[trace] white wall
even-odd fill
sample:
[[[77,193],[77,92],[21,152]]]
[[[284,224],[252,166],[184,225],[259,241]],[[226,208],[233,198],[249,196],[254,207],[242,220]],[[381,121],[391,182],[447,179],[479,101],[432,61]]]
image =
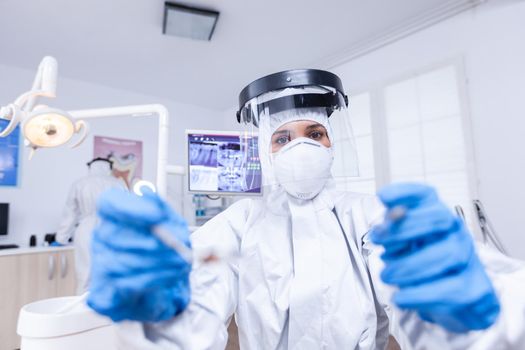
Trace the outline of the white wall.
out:
[[[477,175],[479,180],[478,193],[495,227],[509,251],[516,257],[525,258],[525,231],[522,225],[521,217],[525,211],[525,189],[523,182],[525,171],[525,112],[523,84],[525,80],[525,21],[525,3],[513,1],[493,1],[476,9],[462,14],[381,49],[335,68],[334,72],[341,76],[349,93],[361,91],[382,82],[443,61],[462,57],[466,71]]]
[[[525,2],[512,0],[492,0],[486,4],[457,16],[376,51],[331,69],[342,78],[348,94],[360,92],[385,82],[445,61],[461,59],[464,63],[468,80],[468,101],[470,109],[478,185],[478,194],[503,242],[513,256],[525,258],[525,230],[522,225],[521,217],[525,211],[525,187],[523,183],[525,172],[525,106],[524,102],[525,62]],[[223,112],[224,124],[234,128],[234,108]]]
[[[144,155],[143,178],[155,180],[157,118],[137,117],[124,119],[118,118],[98,120],[90,122],[91,132],[87,140],[78,149],[72,150],[65,147],[37,151],[32,160],[28,162],[28,150],[24,148],[20,158],[21,166],[18,188],[0,187],[0,202],[11,202],[11,211],[8,237],[0,236],[0,243],[16,243],[20,245],[28,245],[30,234],[36,234],[40,244],[46,232],[55,232],[66,197],[69,186],[74,180],[86,174],[87,168],[84,164],[93,157],[93,135],[101,135],[143,140]],[[139,104],[161,103],[167,107],[170,113],[169,163],[184,165],[186,159],[184,129],[220,128],[222,119],[217,112],[168,100],[68,79],[58,79],[58,99],[45,101],[50,105],[69,110]],[[0,65],[0,106],[12,102],[17,95],[29,89],[36,71],[31,71]],[[192,217],[191,198],[186,195],[184,201],[180,201],[183,183],[181,177],[168,176],[168,191],[172,204],[191,221]]]

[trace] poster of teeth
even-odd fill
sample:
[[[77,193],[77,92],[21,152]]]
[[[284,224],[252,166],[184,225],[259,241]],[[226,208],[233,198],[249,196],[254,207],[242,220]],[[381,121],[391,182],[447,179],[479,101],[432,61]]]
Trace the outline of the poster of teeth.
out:
[[[19,161],[20,131],[18,125],[7,137],[0,137],[0,186],[18,186]],[[0,131],[5,129],[9,122],[8,120],[0,119]]]
[[[94,136],[94,158],[96,157],[109,158],[113,163],[113,176],[123,181],[130,190],[134,183],[142,178],[143,150],[142,141],[124,139],[101,136]]]

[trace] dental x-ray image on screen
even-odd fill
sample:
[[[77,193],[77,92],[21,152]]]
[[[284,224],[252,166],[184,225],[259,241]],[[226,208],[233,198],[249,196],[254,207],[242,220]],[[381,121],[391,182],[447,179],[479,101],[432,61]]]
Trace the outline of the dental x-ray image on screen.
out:
[[[188,143],[188,170],[189,192],[216,194],[260,194],[262,181],[258,150],[257,137],[236,132],[200,131],[187,131]]]

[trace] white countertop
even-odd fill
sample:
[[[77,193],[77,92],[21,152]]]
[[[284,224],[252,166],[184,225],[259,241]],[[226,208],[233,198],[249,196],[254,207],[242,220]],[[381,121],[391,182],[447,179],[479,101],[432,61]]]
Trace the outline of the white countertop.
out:
[[[0,249],[0,257],[3,256],[14,255],[25,254],[40,253],[53,252],[73,250],[74,248],[71,244],[70,246],[54,247],[49,246],[45,247],[44,246],[32,247],[24,247],[9,249]]]
[[[75,249],[73,245],[69,245],[67,246],[56,247],[48,246],[42,246],[34,247],[22,246],[18,248],[6,249],[0,249],[0,257],[3,256],[26,254],[39,253],[54,252],[71,250]],[[190,233],[192,233],[201,226],[189,226]]]

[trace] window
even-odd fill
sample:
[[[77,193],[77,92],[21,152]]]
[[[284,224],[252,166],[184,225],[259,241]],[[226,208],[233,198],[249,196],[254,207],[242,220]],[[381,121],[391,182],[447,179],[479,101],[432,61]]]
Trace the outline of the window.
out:
[[[465,208],[470,207],[470,192],[466,145],[463,127],[464,118],[462,114],[459,88],[456,67],[452,65],[417,75],[386,86],[383,90],[384,106],[384,116],[387,138],[386,147],[389,169],[388,182],[411,181],[423,181],[436,187],[444,201],[451,206],[460,205]]]
[[[436,187],[442,199],[452,207],[460,204],[467,213],[471,212],[471,200],[475,195],[475,174],[471,166],[473,162],[472,150],[469,144],[468,132],[470,127],[463,107],[461,77],[458,64],[445,64],[434,69],[416,73],[401,79],[355,95],[350,94],[349,111],[358,157],[360,172],[358,177],[343,176],[349,172],[342,164],[335,165],[333,171],[338,188],[350,191],[365,193],[374,193],[380,188],[388,183],[404,181],[418,181],[427,183]],[[336,143],[336,153],[349,154],[349,145],[343,143],[344,148]],[[344,120],[331,120],[332,129],[343,129]]]

